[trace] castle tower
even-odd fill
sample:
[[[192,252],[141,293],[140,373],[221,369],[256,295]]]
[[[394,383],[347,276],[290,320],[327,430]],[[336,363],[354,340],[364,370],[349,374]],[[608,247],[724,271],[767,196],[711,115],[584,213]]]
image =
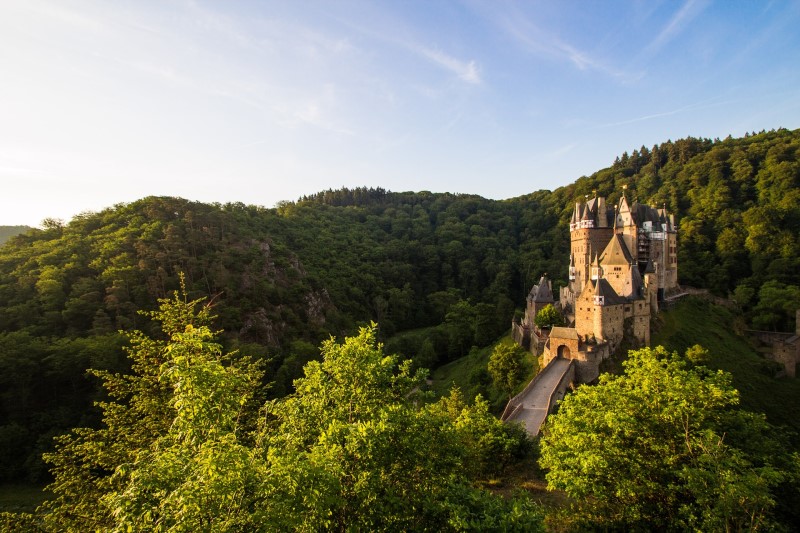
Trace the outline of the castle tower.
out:
[[[658,285],[655,268],[652,261],[648,261],[644,273],[644,286],[645,298],[649,304],[651,312],[651,316],[655,316],[658,311]]]
[[[627,201],[625,194],[627,186],[623,186],[623,192],[620,201],[616,219],[616,225],[615,232],[622,235],[626,248],[634,254],[638,248],[638,228],[633,211]]]
[[[666,272],[665,279],[665,290],[669,291],[678,287],[677,276],[677,230],[674,215],[666,213],[666,207],[664,207],[666,222],[666,244],[665,267]]]
[[[632,285],[631,270],[631,265],[635,262],[625,244],[623,236],[615,233],[611,238],[598,260],[598,265],[602,272],[600,277],[605,278],[618,295],[628,297],[632,296],[634,289]],[[596,279],[593,275],[592,279]]]
[[[527,298],[526,321],[527,325],[532,325],[537,314],[542,309],[547,305],[551,305],[555,303],[552,291],[552,284],[546,273],[541,276],[538,284],[533,286]]]
[[[613,232],[613,228],[609,227],[609,216],[604,197],[597,197],[595,191],[595,197],[591,199],[586,198],[585,202],[576,202],[570,223],[570,231],[571,243],[570,288],[575,296],[579,295],[589,278],[593,251],[597,252],[604,249]]]
[[[576,280],[576,271],[574,259],[572,254],[570,254],[569,273],[569,281],[572,282]]]
[[[599,280],[602,276],[603,271],[601,266],[599,262],[599,259],[597,255],[595,255],[592,260],[591,265],[591,280],[594,281]]]
[[[594,336],[598,341],[605,340],[604,317],[605,295],[603,294],[601,281],[599,278],[595,283],[593,301],[594,308],[593,317],[594,324],[593,331]]]

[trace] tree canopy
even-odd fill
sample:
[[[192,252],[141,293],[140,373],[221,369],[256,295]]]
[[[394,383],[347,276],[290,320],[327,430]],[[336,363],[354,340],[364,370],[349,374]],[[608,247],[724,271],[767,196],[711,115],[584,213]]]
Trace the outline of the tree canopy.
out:
[[[777,441],[762,416],[737,409],[738,395],[728,374],[692,365],[688,359],[660,348],[631,351],[622,376],[602,375],[598,386],[584,386],[565,398],[556,414],[548,418],[541,444],[541,466],[547,469],[548,488],[564,490],[574,501],[572,510],[577,523],[585,522],[604,529],[647,530],[768,530],[776,524],[771,520],[778,487],[793,469],[790,452]],[[694,348],[691,359],[697,360],[701,348]]]
[[[98,427],[102,414],[91,405],[104,394],[86,368],[123,372],[128,363],[117,355],[126,340],[117,331],[137,329],[152,335],[159,327],[138,310],[155,310],[157,301],[179,287],[179,272],[184,272],[190,298],[206,297],[214,302],[219,343],[227,349],[241,348],[264,362],[274,384],[268,391],[274,398],[290,394],[305,362],[319,355],[312,348],[331,335],[341,336],[372,320],[382,324],[378,335],[400,358],[416,358],[430,366],[443,365],[470,352],[473,346],[488,346],[508,329],[508,322],[541,271],[553,273],[554,289],[566,283],[569,248],[569,219],[574,201],[596,191],[613,205],[625,184],[633,200],[665,207],[678,218],[679,282],[735,298],[752,328],[793,332],[800,285],[800,156],[800,131],[779,130],[720,140],[685,138],[630,151],[609,166],[566,186],[499,202],[465,194],[390,191],[366,188],[329,190],[270,208],[235,203],[209,204],[168,197],[151,197],[76,216],[66,223],[54,219],[13,237],[0,247],[0,456],[0,480],[45,481],[48,476],[39,456],[51,448],[52,437],[76,426]]]
[[[496,346],[490,356],[487,369],[496,387],[504,392],[510,398],[512,397],[515,389],[521,382],[523,378],[522,355],[522,349],[515,344],[505,343],[501,343]]]
[[[550,328],[554,326],[564,326],[564,320],[560,312],[551,304],[548,304],[538,312],[534,318],[534,324],[540,328]]]
[[[54,467],[53,500],[44,504],[38,516],[23,517],[17,522],[47,530],[248,531],[300,530],[533,531],[541,528],[540,513],[527,498],[506,500],[476,487],[474,480],[521,458],[528,439],[519,428],[505,426],[489,413],[485,402],[466,403],[457,390],[437,403],[420,402],[425,371],[412,371],[411,361],[384,354],[376,339],[376,325],[362,328],[356,337],[323,342],[321,361],[308,362],[291,395],[259,405],[260,370],[246,358],[234,353],[224,354],[209,327],[209,308],[176,293],[173,299],[162,299],[159,311],[153,313],[166,338],[158,341],[138,331],[130,334],[132,374],[100,373],[112,400],[103,404],[103,427],[97,430],[84,428],[60,438],[58,448],[46,458]]]

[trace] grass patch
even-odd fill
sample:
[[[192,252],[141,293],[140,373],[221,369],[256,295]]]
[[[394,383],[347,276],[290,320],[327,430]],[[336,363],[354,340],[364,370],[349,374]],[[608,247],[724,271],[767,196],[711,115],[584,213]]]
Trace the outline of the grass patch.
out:
[[[651,345],[663,345],[671,351],[682,353],[696,343],[707,349],[710,355],[709,367],[726,371],[732,374],[734,386],[739,390],[741,406],[748,410],[764,413],[771,424],[785,427],[795,433],[794,440],[797,445],[800,432],[800,419],[796,415],[800,410],[800,380],[788,378],[774,378],[775,364],[765,359],[747,338],[736,333],[737,326],[743,323],[742,317],[728,309],[697,298],[689,297],[681,300],[674,308],[660,314],[654,328]]]
[[[494,388],[487,370],[488,362],[492,352],[497,345],[504,343],[514,343],[512,336],[508,334],[489,346],[482,348],[473,347],[469,354],[442,366],[432,372],[431,377],[433,382],[431,387],[437,396],[447,395],[453,386],[458,386],[467,399],[473,399],[478,393],[485,397],[489,402],[494,411],[502,411],[509,398]],[[539,370],[540,363],[538,358],[528,351],[521,350],[524,354],[522,359],[524,380],[518,385],[516,393],[521,391]]]

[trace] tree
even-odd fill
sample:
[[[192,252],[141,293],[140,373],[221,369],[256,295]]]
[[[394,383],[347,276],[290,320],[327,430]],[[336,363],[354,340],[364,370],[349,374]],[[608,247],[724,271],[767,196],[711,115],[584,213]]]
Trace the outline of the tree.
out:
[[[534,508],[522,499],[509,502],[473,487],[468,475],[486,472],[475,459],[504,451],[513,453],[514,435],[506,432],[482,402],[473,408],[466,406],[456,391],[456,396],[433,404],[418,404],[425,371],[412,372],[410,359],[398,364],[397,356],[386,356],[375,340],[375,324],[340,344],[331,339],[322,345],[322,360],[307,363],[304,376],[295,381],[296,393],[267,405],[267,424],[260,439],[270,475],[261,505],[264,516],[276,517],[273,527],[283,530],[385,530],[446,531],[470,529],[535,530],[542,525]]]
[[[516,388],[522,380],[521,350],[517,346],[504,342],[495,347],[490,357],[488,364],[488,371],[496,387],[505,393],[511,398]]]
[[[507,500],[472,486],[475,478],[520,456],[526,440],[491,416],[484,401],[469,407],[457,398],[432,404],[418,402],[425,371],[412,372],[410,359],[398,364],[397,356],[385,356],[375,340],[376,324],[339,344],[332,339],[322,344],[322,360],[307,363],[292,395],[266,403],[256,419],[252,406],[259,393],[260,371],[246,359],[222,352],[208,326],[208,307],[195,311],[198,303],[177,296],[165,301],[154,315],[169,339],[156,341],[137,331],[130,335],[133,375],[100,373],[113,400],[103,405],[105,427],[99,430],[81,429],[59,439],[59,447],[47,458],[54,466],[55,481],[50,488],[57,496],[40,509],[40,517],[1,515],[0,522],[11,528],[40,527],[49,530],[175,531],[372,530],[458,531],[471,529],[513,531],[539,530],[540,514],[528,498]]]
[[[781,454],[768,455],[759,449],[771,449],[769,429],[763,417],[737,410],[738,393],[731,385],[731,376],[721,371],[713,372],[701,366],[693,367],[686,360],[659,347],[630,352],[622,376],[601,375],[599,386],[583,386],[562,401],[558,412],[549,419],[541,445],[540,465],[547,469],[548,488],[564,490],[575,500],[576,515],[603,529],[758,530],[770,528],[770,511],[775,504],[773,490],[784,477],[775,466]],[[693,356],[703,350],[693,347]]]
[[[166,340],[153,339],[138,330],[128,334],[132,374],[123,374],[97,371],[111,400],[100,404],[103,414],[103,426],[99,429],[80,428],[57,439],[57,450],[44,458],[53,465],[54,482],[49,487],[56,497],[40,509],[44,525],[47,529],[77,531],[130,529],[221,530],[220,523],[240,525],[235,502],[241,505],[243,485],[257,466],[241,443],[241,428],[248,418],[243,411],[250,403],[260,379],[260,372],[245,360],[221,356],[221,347],[213,342],[213,335],[208,326],[211,319],[208,305],[197,311],[200,301],[190,301],[176,292],[173,299],[162,299],[159,311],[148,313],[161,324]]]
[[[564,322],[562,315],[552,304],[548,304],[540,310],[534,318],[534,324],[540,328],[550,328],[554,326],[563,326]]]

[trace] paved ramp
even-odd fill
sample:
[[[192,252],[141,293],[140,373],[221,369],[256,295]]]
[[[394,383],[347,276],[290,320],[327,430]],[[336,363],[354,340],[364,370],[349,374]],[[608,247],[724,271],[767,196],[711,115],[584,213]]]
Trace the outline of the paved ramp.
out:
[[[514,410],[505,421],[520,421],[532,437],[537,435],[551,407],[550,403],[552,398],[565,376],[570,370],[571,361],[563,358],[556,358],[549,363],[534,379],[523,392],[511,401],[515,403]]]

